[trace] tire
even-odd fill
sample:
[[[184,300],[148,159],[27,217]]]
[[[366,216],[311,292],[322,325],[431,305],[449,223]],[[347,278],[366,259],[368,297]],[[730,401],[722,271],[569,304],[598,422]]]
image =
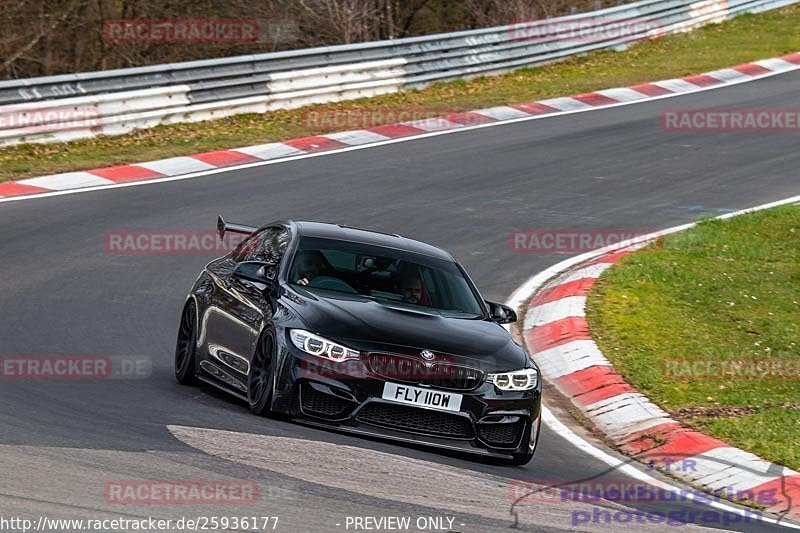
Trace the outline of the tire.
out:
[[[248,372],[247,389],[248,402],[251,412],[260,416],[271,416],[271,404],[273,388],[273,375],[275,348],[275,340],[274,333],[269,330],[263,333],[258,343]]]
[[[176,345],[175,356],[175,375],[178,382],[184,385],[193,385],[198,383],[196,375],[196,354],[197,332],[197,309],[195,303],[190,300],[185,306],[182,313],[179,328]]]

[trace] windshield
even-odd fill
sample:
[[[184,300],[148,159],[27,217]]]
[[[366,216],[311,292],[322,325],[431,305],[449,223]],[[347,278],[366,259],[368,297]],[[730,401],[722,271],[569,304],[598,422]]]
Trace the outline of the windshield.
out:
[[[458,266],[454,262],[388,248],[336,240],[306,237],[301,240],[289,274],[290,283],[310,288],[361,296],[387,303],[435,312],[444,316],[463,318],[475,318],[484,316],[482,306]]]

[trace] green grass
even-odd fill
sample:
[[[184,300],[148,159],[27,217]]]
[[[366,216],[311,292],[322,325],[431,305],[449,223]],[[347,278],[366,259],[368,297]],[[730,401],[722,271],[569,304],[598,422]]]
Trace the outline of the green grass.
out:
[[[322,105],[296,110],[242,115],[201,123],[166,125],[121,136],[96,138],[68,143],[19,145],[0,149],[0,181],[58,172],[87,169],[282,140],[346,129],[330,122],[313,124],[305,119],[309,110],[319,113],[348,110],[358,113],[380,112],[371,125],[395,121],[387,110],[400,109],[426,115],[461,111],[509,103],[518,103],[694,74],[800,50],[800,7],[791,7],[758,15],[745,15],[720,25],[711,25],[694,32],[666,37],[633,46],[625,52],[598,52],[553,65],[518,71],[507,75],[436,84],[425,89],[342,103]],[[380,120],[380,113],[387,115],[385,120]]]
[[[632,254],[604,273],[589,296],[587,316],[593,333],[602,350],[623,376],[653,401],[690,426],[770,460],[800,470],[800,375],[788,372],[781,377],[704,376],[704,372],[676,374],[667,370],[667,360],[682,364],[710,361],[717,366],[723,362],[774,359],[800,368],[800,206],[787,206],[724,220],[705,221],[688,231],[666,237],[660,245]]]

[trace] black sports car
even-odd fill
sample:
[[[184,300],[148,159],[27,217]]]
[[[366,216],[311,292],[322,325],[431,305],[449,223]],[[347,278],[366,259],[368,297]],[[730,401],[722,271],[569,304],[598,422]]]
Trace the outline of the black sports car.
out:
[[[246,401],[255,414],[280,413],[308,423],[364,434],[502,458],[514,464],[526,464],[533,456],[540,428],[541,388],[538,369],[501,324],[516,321],[515,311],[504,305],[483,300],[467,274],[450,254],[438,248],[402,237],[340,225],[311,222],[276,222],[259,228],[227,223],[219,217],[220,238],[228,231],[248,235],[234,251],[207,264],[195,283],[182,311],[175,357],[175,372],[179,383],[206,382]]]

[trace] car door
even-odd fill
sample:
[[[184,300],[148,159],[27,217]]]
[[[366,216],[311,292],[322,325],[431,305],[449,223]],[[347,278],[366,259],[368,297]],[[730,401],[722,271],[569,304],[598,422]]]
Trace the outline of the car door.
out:
[[[235,266],[244,261],[261,261],[275,264],[274,271],[276,276],[289,240],[289,230],[282,226],[272,226],[264,229],[244,241],[233,256],[233,263],[217,277],[218,289],[215,296],[213,308],[209,309],[208,326],[208,351],[215,363],[221,363],[226,374],[235,379],[237,383],[228,383],[242,392],[246,391],[245,384],[250,362],[263,325],[272,319],[272,306],[270,292],[265,285],[242,279],[233,274]],[[225,377],[216,376],[226,381]]]

